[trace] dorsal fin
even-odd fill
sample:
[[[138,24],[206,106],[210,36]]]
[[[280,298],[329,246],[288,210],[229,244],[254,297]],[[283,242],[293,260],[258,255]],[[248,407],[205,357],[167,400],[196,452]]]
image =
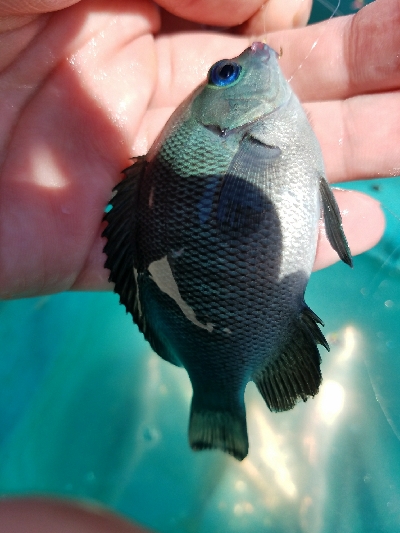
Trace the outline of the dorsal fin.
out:
[[[113,291],[119,295],[120,301],[126,308],[127,312],[131,313],[135,322],[153,349],[164,359],[179,366],[180,362],[176,359],[166,343],[161,339],[151,320],[147,320],[141,304],[138,286],[138,279],[145,274],[134,271],[137,266],[136,232],[139,194],[141,179],[145,171],[147,163],[145,156],[135,158],[134,164],[124,170],[125,178],[113,188],[114,194],[109,204],[111,208],[104,216],[104,220],[109,223],[101,235],[108,239],[103,252],[108,256],[104,266],[110,270],[109,281],[116,283]]]
[[[108,239],[103,251],[108,256],[104,266],[110,270],[109,281],[116,283],[114,291],[120,295],[120,301],[135,318],[135,309],[137,305],[137,285],[134,273],[134,266],[136,262],[136,241],[135,237],[137,217],[137,206],[140,181],[146,167],[145,155],[137,158],[133,164],[124,170],[125,178],[113,188],[113,196],[109,204],[111,208],[102,218],[109,223],[101,235]]]
[[[259,371],[253,378],[270,411],[283,411],[292,409],[300,398],[305,401],[317,394],[322,378],[320,367],[321,360],[317,346],[319,343],[329,350],[328,343],[319,328],[317,322],[321,323],[320,319],[305,305],[294,328],[291,338],[280,353],[271,360],[267,360],[264,368]]]

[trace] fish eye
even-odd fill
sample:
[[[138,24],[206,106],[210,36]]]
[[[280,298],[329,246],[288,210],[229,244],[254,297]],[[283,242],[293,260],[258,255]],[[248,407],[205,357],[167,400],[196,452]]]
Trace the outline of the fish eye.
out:
[[[210,84],[220,87],[224,87],[229,85],[236,81],[239,78],[242,68],[241,66],[234,62],[229,60],[221,60],[214,64],[211,68],[209,72],[208,80]]]

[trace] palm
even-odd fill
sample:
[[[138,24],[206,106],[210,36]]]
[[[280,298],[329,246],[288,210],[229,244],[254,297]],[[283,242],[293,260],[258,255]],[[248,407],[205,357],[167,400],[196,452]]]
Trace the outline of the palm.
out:
[[[7,102],[6,117],[1,123],[4,154],[1,179],[1,287],[10,287],[10,295],[64,290],[72,287],[90,259],[90,251],[98,244],[102,211],[109,197],[112,186],[129,153],[132,140],[153,89],[153,76],[147,64],[154,51],[148,36],[148,51],[143,45],[147,37],[135,38],[142,30],[137,23],[121,32],[122,18],[115,14],[90,13],[91,9],[83,3],[53,15],[27,51],[23,51],[2,78],[3,104]],[[141,100],[133,88],[139,79]],[[129,115],[129,123],[124,122]]]
[[[128,165],[128,156],[146,152],[170,112],[203,77],[209,65],[218,58],[236,56],[247,44],[246,38],[196,32],[160,34],[155,40],[152,35],[159,28],[159,14],[151,2],[119,2],[117,7],[102,6],[97,2],[83,1],[76,5],[33,23],[42,27],[31,30],[37,35],[0,76],[0,104],[1,108],[0,141],[1,164],[0,189],[0,296],[9,297],[54,292],[71,288],[101,288],[106,286],[107,271],[103,268],[101,229],[103,211],[121,169]],[[310,108],[329,165],[331,149],[321,127],[330,109],[312,101],[316,99],[303,72],[297,75],[294,61],[287,52],[296,46],[300,34],[294,30],[271,40],[285,39],[287,43],[282,62],[287,73],[295,72],[293,83],[298,93],[312,103]],[[371,238],[363,241],[361,249],[367,248],[381,232],[382,222]],[[379,218],[376,204],[366,204],[375,214]],[[355,223],[349,222],[349,231],[356,235]],[[343,177],[359,177],[356,169]],[[303,47],[303,61],[310,45],[306,43]],[[309,69],[319,67],[309,58]],[[351,197],[342,199],[345,204],[354,202]],[[326,253],[325,264],[334,258]],[[312,37],[312,28],[302,30]],[[270,42],[278,48],[279,42]]]

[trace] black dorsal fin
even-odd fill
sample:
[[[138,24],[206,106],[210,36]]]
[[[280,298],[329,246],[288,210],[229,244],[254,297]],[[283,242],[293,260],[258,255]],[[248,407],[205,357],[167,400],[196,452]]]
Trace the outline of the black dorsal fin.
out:
[[[114,291],[120,296],[120,303],[124,305],[153,349],[164,359],[179,366],[180,362],[176,359],[153,327],[152,322],[147,320],[141,304],[138,286],[138,279],[144,274],[134,270],[137,266],[136,231],[139,194],[141,179],[145,171],[147,163],[144,155],[135,159],[134,163],[123,171],[125,178],[113,188],[114,194],[109,204],[111,208],[104,216],[104,220],[109,223],[101,235],[108,239],[103,252],[108,256],[104,266],[110,270],[109,280],[115,284]]]
[[[320,368],[321,358],[316,344],[320,344],[329,350],[329,346],[317,324],[322,322],[309,308],[305,306],[296,324],[291,338],[282,351],[273,358],[267,361],[265,367],[254,376],[253,380],[256,384],[268,407],[272,411],[283,411],[292,409],[299,400],[307,401],[308,397],[317,395],[322,379]]]
[[[111,208],[104,216],[104,220],[109,223],[101,235],[108,239],[103,251],[108,256],[104,266],[110,270],[109,281],[116,283],[114,291],[119,294],[121,302],[134,317],[137,313],[137,286],[134,273],[134,266],[136,262],[136,242],[135,238],[137,215],[137,205],[140,181],[146,167],[145,155],[135,159],[134,163],[123,171],[125,178],[113,188],[114,194],[109,204]]]
[[[323,212],[325,223],[326,233],[329,241],[334,250],[338,253],[340,259],[351,267],[353,266],[352,257],[342,225],[342,220],[340,212],[334,196],[327,182],[324,177],[320,177],[320,191],[323,207]]]

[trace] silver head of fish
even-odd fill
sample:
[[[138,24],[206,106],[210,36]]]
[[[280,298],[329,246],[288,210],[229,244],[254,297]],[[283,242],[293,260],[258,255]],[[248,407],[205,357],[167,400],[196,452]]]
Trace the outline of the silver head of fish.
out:
[[[256,121],[266,116],[288,102],[292,92],[282,73],[278,63],[279,55],[265,43],[256,42],[236,58],[220,60],[210,68],[207,80],[198,90],[199,92],[193,100],[191,113],[194,118],[206,126],[217,126],[221,131],[226,132]]]

